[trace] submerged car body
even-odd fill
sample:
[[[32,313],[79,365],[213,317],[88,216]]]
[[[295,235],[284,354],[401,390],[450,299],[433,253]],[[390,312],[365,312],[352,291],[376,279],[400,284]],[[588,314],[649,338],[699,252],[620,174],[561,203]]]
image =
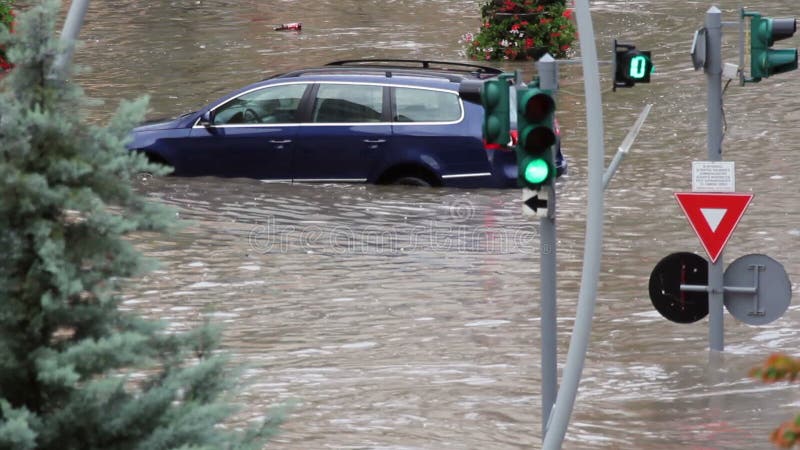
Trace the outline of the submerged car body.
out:
[[[511,147],[485,145],[481,133],[484,111],[480,104],[463,100],[459,95],[460,81],[467,79],[489,79],[501,73],[496,69],[468,64],[396,60],[383,61],[365,60],[336,62],[322,67],[289,72],[241,88],[196,111],[172,120],[142,125],[134,130],[129,149],[145,153],[151,160],[171,166],[177,176],[247,177],[266,181],[391,183],[434,186],[473,187],[517,187],[516,155]],[[557,164],[559,175],[567,169],[559,147]]]

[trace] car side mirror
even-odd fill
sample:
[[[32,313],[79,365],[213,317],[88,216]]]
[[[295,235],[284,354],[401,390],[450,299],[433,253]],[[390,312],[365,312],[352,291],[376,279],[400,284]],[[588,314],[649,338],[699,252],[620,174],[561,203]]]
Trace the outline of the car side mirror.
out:
[[[198,124],[203,126],[207,128],[211,127],[213,125],[213,121],[214,115],[212,111],[207,111],[202,114],[198,123]]]

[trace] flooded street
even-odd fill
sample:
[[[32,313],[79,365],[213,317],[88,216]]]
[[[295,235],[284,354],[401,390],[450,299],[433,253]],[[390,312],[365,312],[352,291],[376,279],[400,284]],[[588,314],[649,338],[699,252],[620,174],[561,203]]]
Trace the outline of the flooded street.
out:
[[[538,284],[539,280],[538,222],[522,218],[518,190],[464,190],[354,185],[266,184],[254,180],[169,177],[142,181],[141,190],[153,199],[173,206],[186,225],[170,236],[140,238],[139,248],[161,261],[160,269],[128,286],[125,305],[183,330],[207,319],[224,324],[224,347],[243,367],[242,422],[258,417],[275,406],[291,405],[281,432],[269,449],[539,449],[541,441]],[[800,336],[797,301],[781,319],[760,328],[744,325],[725,313],[725,354],[710,362],[707,319],[687,326],[666,321],[652,308],[647,289],[650,272],[660,259],[679,250],[705,254],[672,194],[691,190],[691,161],[706,159],[705,74],[693,71],[689,54],[693,31],[701,26],[711,2],[592,1],[599,54],[610,61],[613,37],[652,52],[656,70],[651,83],[611,92],[610,66],[602,68],[608,161],[646,103],[655,105],[636,143],[607,191],[603,260],[591,343],[564,449],[768,449],[771,429],[800,411],[800,386],[764,385],[748,380],[746,372],[773,351],[796,352]],[[245,84],[285,70],[349,58],[418,58],[464,61],[459,36],[480,26],[478,0],[292,1],[175,0],[158,2],[92,1],[76,60],[89,70],[78,79],[89,94],[106,102],[92,111],[92,117],[103,121],[121,100],[149,94],[152,119],[185,113]],[[724,94],[726,127],[722,158],[736,162],[737,191],[756,194],[725,250],[725,263],[750,253],[764,253],[784,264],[797,298],[800,275],[800,130],[800,72],[794,71],[742,88],[732,82]],[[586,199],[586,123],[581,65],[562,66],[558,116],[571,174],[559,181],[558,246],[559,361],[563,364],[572,331],[582,269]],[[771,17],[797,14],[795,0],[757,0],[746,5]],[[738,62],[735,32],[725,29],[724,61]],[[718,2],[726,21],[738,21],[740,3]],[[302,21],[303,33],[274,33],[274,24]],[[522,69],[528,79],[536,73],[531,62],[498,64],[506,70]],[[797,37],[775,47],[799,46]]]

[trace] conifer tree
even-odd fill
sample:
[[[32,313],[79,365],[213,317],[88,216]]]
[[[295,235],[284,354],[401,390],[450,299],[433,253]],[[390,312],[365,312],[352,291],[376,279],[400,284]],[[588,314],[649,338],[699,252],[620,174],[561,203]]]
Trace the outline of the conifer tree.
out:
[[[18,15],[15,34],[0,30],[0,41],[15,67],[0,83],[0,449],[28,450],[203,449],[259,449],[275,429],[276,419],[240,432],[227,423],[234,409],[227,401],[232,377],[225,359],[216,346],[220,335],[207,325],[188,333],[170,333],[159,323],[120,308],[120,285],[125,280],[142,274],[149,266],[128,240],[131,234],[161,232],[171,227],[174,216],[162,206],[148,202],[136,192],[130,181],[137,172],[163,173],[163,168],[123,149],[130,130],[143,117],[147,99],[122,103],[107,125],[88,124],[86,114],[87,99],[78,86],[51,77],[53,60],[60,48],[54,31],[60,4],[55,0],[46,0]]]

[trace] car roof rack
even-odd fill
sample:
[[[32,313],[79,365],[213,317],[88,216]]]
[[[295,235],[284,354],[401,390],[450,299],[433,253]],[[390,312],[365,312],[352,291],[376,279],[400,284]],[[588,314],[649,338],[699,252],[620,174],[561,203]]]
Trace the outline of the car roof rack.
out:
[[[428,60],[402,59],[353,59],[349,60],[344,60],[334,61],[326,64],[326,66],[370,67],[385,68],[388,66],[393,68],[414,69],[427,69],[434,70],[467,73],[474,74],[481,78],[495,76],[503,73],[503,70],[492,67],[468,63]]]
[[[434,78],[441,78],[457,83],[463,81],[465,77],[473,77],[479,80],[491,78],[503,73],[500,69],[486,66],[464,63],[437,61],[402,59],[364,59],[362,60],[344,60],[331,62],[323,66],[296,70],[271,76],[265,79],[300,77],[313,74],[326,75],[335,75],[350,72],[362,74],[368,73],[380,76],[391,77],[395,75]]]

